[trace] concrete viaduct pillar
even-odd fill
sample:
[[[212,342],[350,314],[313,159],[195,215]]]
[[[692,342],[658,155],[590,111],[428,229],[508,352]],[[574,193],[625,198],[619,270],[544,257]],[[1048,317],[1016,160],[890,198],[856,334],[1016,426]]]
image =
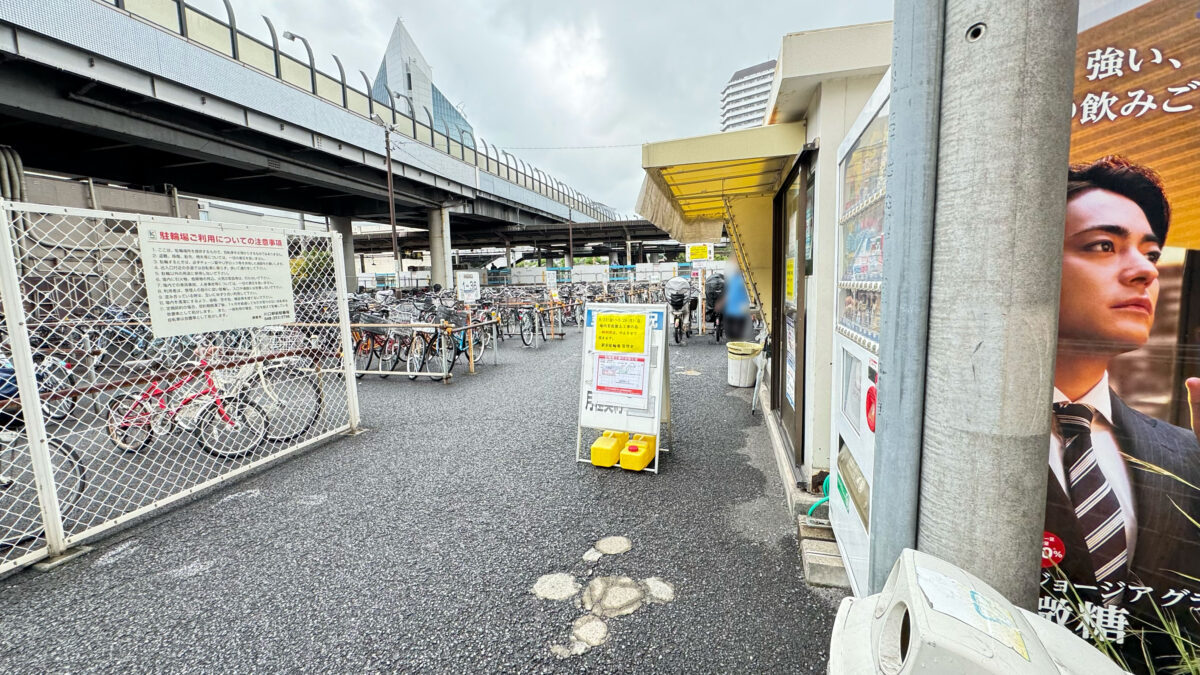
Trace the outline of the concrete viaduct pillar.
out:
[[[428,213],[428,222],[431,265],[431,284],[440,284],[443,288],[448,289],[453,287],[453,272],[449,210],[444,207],[430,209]]]
[[[350,217],[340,216],[331,216],[329,220],[332,230],[342,237],[341,253],[344,264],[344,272],[346,279],[346,287],[348,292],[355,292],[358,286],[354,254],[354,247],[352,221]]]

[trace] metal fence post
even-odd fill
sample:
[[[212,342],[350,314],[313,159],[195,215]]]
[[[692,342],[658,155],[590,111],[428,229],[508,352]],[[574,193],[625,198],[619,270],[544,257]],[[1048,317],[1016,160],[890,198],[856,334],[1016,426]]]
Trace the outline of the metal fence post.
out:
[[[0,295],[5,311],[5,319],[10,339],[11,358],[17,382],[25,428],[48,548],[51,555],[61,554],[66,549],[62,517],[55,484],[45,423],[29,338],[28,328],[10,228],[10,213],[0,207]]]
[[[441,350],[440,354],[442,363],[442,376],[441,380],[444,385],[448,384],[449,368],[450,363],[446,357],[446,350],[455,348],[449,326],[443,321],[443,326],[440,332]]]
[[[347,295],[346,274],[343,255],[332,255],[335,268],[335,278],[337,297],[339,332],[342,354],[342,367],[345,382],[350,433],[358,433],[360,423],[360,413],[357,395],[357,380],[355,376],[354,347],[351,340],[349,306],[345,299]],[[332,252],[341,250],[342,238],[341,233],[333,232],[331,238]]]

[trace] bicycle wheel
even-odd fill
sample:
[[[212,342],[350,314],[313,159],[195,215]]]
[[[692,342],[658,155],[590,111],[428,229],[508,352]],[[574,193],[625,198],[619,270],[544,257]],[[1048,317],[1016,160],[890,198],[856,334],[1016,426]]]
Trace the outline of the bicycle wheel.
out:
[[[526,313],[520,316],[519,325],[520,336],[523,344],[527,347],[533,345],[535,331],[534,320],[531,313]]]
[[[423,335],[418,333],[413,335],[407,354],[406,361],[406,368],[409,380],[414,380],[419,376],[415,373],[421,372],[427,355],[427,342]]]
[[[680,344],[682,340],[683,329],[681,321],[677,319],[675,322],[674,331],[674,339],[676,344]]]
[[[457,355],[457,350],[454,344],[435,336],[427,346],[428,351],[425,362],[425,370],[429,375],[430,379],[437,380],[443,379],[444,374],[452,371]]]
[[[153,426],[155,411],[152,405],[137,394],[124,394],[114,398],[109,402],[106,429],[109,437],[117,447],[126,452],[138,452],[147,444],[154,434]]]
[[[536,318],[537,330],[540,335],[543,342],[547,341],[546,328],[546,318],[539,312],[535,313]]]
[[[315,374],[306,372],[296,367],[285,365],[265,368],[251,379],[247,395],[264,413],[266,420],[265,440],[278,443],[291,441],[310,430],[320,415],[323,405],[323,399],[319,380]]]
[[[382,344],[377,347],[377,357],[379,361],[379,370],[389,372],[395,369],[400,356],[400,344],[398,339],[393,335],[388,335],[384,340]],[[380,379],[386,379],[389,374],[379,374]]]
[[[27,436],[23,431],[0,432],[0,551],[31,542],[43,534],[42,509],[37,490]],[[52,437],[48,442],[50,449],[50,461],[60,512],[65,528],[69,527],[69,519],[77,517],[78,506],[86,487],[86,475],[83,462],[77,451]]]
[[[224,416],[214,402],[198,415],[195,432],[205,452],[222,459],[233,459],[253,452],[265,439],[267,422],[265,413],[258,404],[246,397],[241,397],[223,401]]]
[[[375,356],[375,352],[373,338],[368,334],[364,334],[362,338],[355,344],[354,363],[356,372],[355,377],[360,379],[366,374],[365,371],[369,370]]]
[[[37,370],[40,391],[53,393],[62,392],[73,389],[75,382],[75,377],[60,361],[48,358],[44,362],[38,365]],[[56,421],[60,421],[66,419],[76,406],[76,396],[64,396],[60,398],[53,398],[44,402],[43,409],[50,418]]]

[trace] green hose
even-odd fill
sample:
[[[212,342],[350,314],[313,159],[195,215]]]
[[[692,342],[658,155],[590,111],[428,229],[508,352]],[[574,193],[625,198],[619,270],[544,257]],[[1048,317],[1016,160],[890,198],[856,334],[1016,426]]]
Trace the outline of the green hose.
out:
[[[825,496],[814,503],[808,510],[807,516],[811,517],[817,508],[823,504],[827,503],[829,500],[829,487],[830,475],[827,475],[824,480],[822,489]]]

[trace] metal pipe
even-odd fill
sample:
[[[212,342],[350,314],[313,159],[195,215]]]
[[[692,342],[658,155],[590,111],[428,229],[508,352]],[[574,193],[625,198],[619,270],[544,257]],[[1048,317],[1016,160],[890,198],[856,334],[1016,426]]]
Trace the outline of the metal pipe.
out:
[[[274,61],[275,73],[276,78],[282,79],[281,68],[281,56],[279,46],[279,41],[277,33],[273,24],[267,16],[261,15],[268,27],[272,42],[272,48]]]
[[[348,88],[345,70],[342,63],[336,54],[331,54],[338,68],[340,80],[342,88],[342,105],[344,108],[348,108]]]
[[[307,53],[309,59],[310,81],[310,90],[314,95],[318,95],[317,88],[317,70],[314,53],[308,40],[302,36],[289,31],[284,31],[283,37],[291,41],[297,40],[301,41]]]
[[[412,138],[416,139],[416,130],[415,109],[411,98],[407,95],[395,92],[391,92],[393,99],[400,98],[404,100],[407,103],[409,111],[409,116],[411,124]]]
[[[176,0],[177,15],[180,28],[180,35],[185,38],[188,38],[187,20],[186,11],[187,5],[185,0]]]
[[[908,0],[895,3],[892,81],[890,105],[884,236],[890,250],[884,261],[878,399],[878,428],[875,438],[875,472],[888,476],[886,487],[878,483],[872,496],[869,571],[865,594],[879,593],[902,550],[916,547],[928,327],[934,205],[936,194],[938,130],[941,94],[941,74],[946,0]]]
[[[231,55],[234,60],[240,60],[239,56],[238,31],[236,21],[236,17],[230,0],[223,0],[227,15],[228,24],[230,29],[231,37]]]
[[[373,92],[373,87],[372,83],[364,71],[360,70],[360,74],[364,81],[368,103],[368,117],[375,115],[374,104],[375,102]]]

